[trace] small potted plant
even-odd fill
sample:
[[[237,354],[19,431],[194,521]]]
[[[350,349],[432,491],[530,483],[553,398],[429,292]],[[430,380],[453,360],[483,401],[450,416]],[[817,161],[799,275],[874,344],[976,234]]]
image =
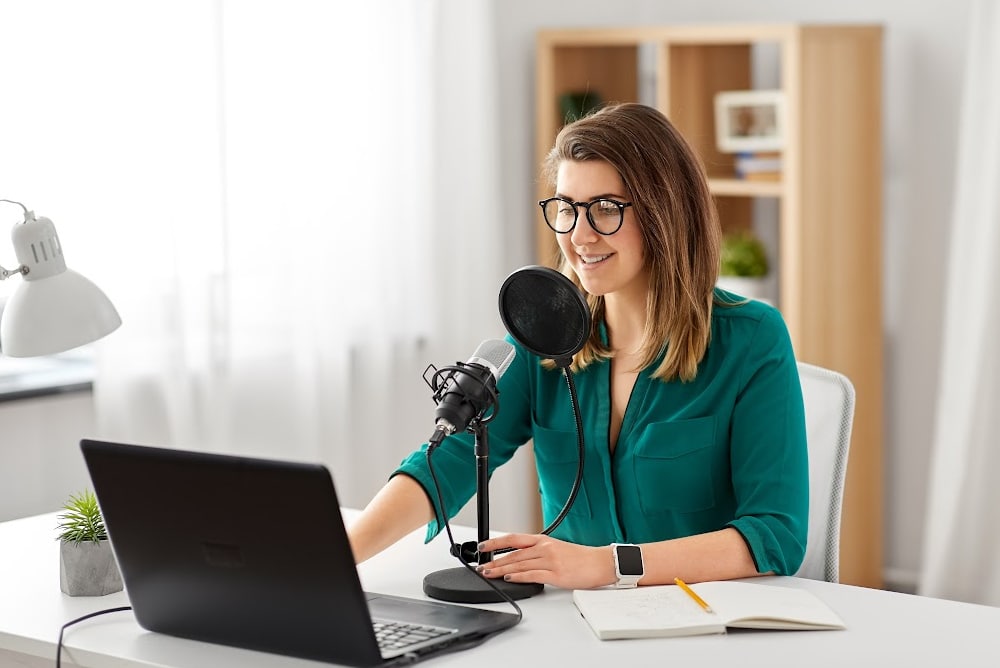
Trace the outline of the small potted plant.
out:
[[[739,296],[771,303],[766,279],[769,273],[769,263],[766,249],[762,241],[752,233],[746,230],[724,234],[721,249],[720,275],[716,286]]]
[[[123,584],[118,566],[112,551],[96,496],[88,489],[78,494],[71,495],[59,515],[58,536],[60,543],[60,589],[69,596],[100,596],[123,590]]]

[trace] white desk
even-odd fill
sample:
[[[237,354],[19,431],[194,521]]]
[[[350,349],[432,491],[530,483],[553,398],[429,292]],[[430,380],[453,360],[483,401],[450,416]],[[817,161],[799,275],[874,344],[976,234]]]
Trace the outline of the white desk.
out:
[[[437,667],[584,666],[762,666],[834,666],[844,668],[875,666],[950,666],[959,661],[965,666],[1000,666],[1000,608],[975,605],[793,578],[769,578],[766,583],[812,590],[841,615],[849,630],[812,632],[732,631],[728,635],[664,639],[599,641],[576,611],[569,592],[549,587],[543,594],[520,602],[525,617],[520,624],[474,649],[428,660],[424,665]],[[0,666],[53,666],[59,628],[63,623],[93,611],[129,604],[125,593],[92,598],[64,596],[59,587],[55,513],[0,524]],[[264,667],[317,668],[327,664],[191,641],[147,632],[137,625],[130,611],[101,616],[68,628],[64,640],[63,664],[100,668],[162,667],[193,668]],[[420,598],[423,574],[457,564],[447,554],[444,536],[424,547],[420,530],[360,568],[365,589]],[[475,531],[456,527],[456,540],[473,540]],[[509,605],[488,606],[510,610]]]

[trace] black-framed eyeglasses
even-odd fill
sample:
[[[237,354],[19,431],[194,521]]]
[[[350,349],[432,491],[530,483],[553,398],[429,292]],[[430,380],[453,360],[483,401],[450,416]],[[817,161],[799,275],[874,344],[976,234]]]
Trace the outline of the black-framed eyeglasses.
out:
[[[552,230],[560,234],[565,234],[571,232],[577,224],[579,207],[585,208],[588,222],[595,231],[602,235],[611,235],[617,232],[623,223],[625,208],[633,205],[631,202],[622,202],[612,199],[600,198],[587,202],[576,202],[560,197],[554,197],[539,201],[545,221]]]

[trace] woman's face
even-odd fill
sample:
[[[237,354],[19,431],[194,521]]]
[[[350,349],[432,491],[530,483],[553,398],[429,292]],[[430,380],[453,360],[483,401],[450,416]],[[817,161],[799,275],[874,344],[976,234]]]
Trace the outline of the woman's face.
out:
[[[556,235],[560,249],[588,293],[599,296],[615,293],[645,295],[649,281],[645,269],[643,243],[633,207],[625,207],[621,228],[612,235],[603,235],[596,232],[587,219],[585,209],[581,205],[578,209],[577,223],[570,233]],[[598,198],[612,199],[621,202],[629,202],[624,185],[616,169],[606,162],[598,160],[579,161],[565,160],[558,167],[555,195],[574,202],[590,202]]]

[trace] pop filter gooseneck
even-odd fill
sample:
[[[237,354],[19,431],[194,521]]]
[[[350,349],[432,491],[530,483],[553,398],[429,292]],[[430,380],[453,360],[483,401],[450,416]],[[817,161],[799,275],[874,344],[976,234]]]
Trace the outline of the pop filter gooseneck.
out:
[[[582,482],[584,467],[584,446],[582,422],[573,375],[569,369],[574,355],[581,350],[590,335],[592,320],[591,311],[582,293],[570,279],[554,269],[533,265],[517,270],[508,276],[501,288],[499,299],[500,314],[505,327],[514,339],[529,351],[545,359],[551,359],[563,371],[569,390],[576,428],[578,448],[578,468],[576,478],[566,502],[558,515],[541,533],[548,535],[562,522],[575,500]]]

